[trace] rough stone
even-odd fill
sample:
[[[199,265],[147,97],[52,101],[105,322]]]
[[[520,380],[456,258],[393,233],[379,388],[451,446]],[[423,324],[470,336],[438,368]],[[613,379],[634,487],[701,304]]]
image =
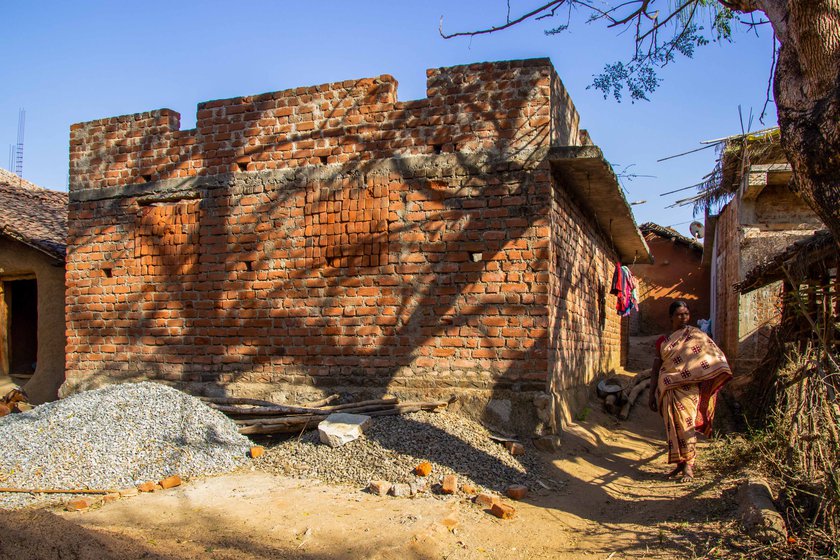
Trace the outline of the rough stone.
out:
[[[389,494],[395,497],[408,497],[412,495],[411,488],[409,484],[401,483],[394,483],[389,490]]]
[[[538,450],[550,453],[556,453],[561,448],[561,442],[559,436],[555,435],[546,435],[533,440],[533,444]]]
[[[461,491],[466,494],[470,495],[474,495],[477,493],[477,489],[475,485],[467,483],[461,485]]]
[[[391,487],[391,483],[386,481],[378,480],[376,481],[371,481],[368,487],[370,493],[375,495],[382,496],[386,495],[389,491]]]
[[[509,453],[513,456],[519,456],[525,454],[525,450],[524,446],[520,443],[516,442],[505,442],[505,446]]]
[[[138,488],[134,487],[130,488],[127,488],[119,490],[119,495],[122,497],[128,497],[135,496],[139,494],[139,492]]]
[[[455,494],[458,489],[458,480],[456,475],[446,475],[442,478],[441,487],[441,491],[445,494]]]
[[[320,441],[332,447],[338,447],[361,437],[371,422],[371,416],[345,413],[335,413],[330,415],[318,425]]]

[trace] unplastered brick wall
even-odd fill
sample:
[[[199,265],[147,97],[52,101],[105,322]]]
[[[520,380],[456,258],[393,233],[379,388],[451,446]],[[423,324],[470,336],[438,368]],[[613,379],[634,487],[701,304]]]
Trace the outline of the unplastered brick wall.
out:
[[[458,392],[464,400],[511,400],[515,415],[536,421],[531,399],[551,386],[560,391],[616,362],[620,328],[609,312],[615,298],[605,294],[614,257],[608,240],[553,177],[547,159],[548,147],[578,142],[577,115],[554,72],[546,59],[473,65],[428,71],[429,97],[420,101],[396,102],[396,84],[389,76],[200,104],[196,130],[177,131],[178,115],[165,110],[74,125],[71,135],[71,193],[67,272],[67,391],[112,379],[157,378],[197,391],[249,391],[267,395],[279,387],[443,395]]]
[[[622,328],[622,319],[615,309],[617,296],[610,294],[610,284],[618,257],[606,237],[582,211],[580,206],[563,186],[562,179],[554,182],[550,218],[551,255],[548,262],[550,277],[548,300],[550,313],[549,342],[550,392],[554,398],[555,412],[552,416],[557,422],[572,422],[576,412],[581,411],[588,398],[587,386],[597,375],[614,370],[622,365],[622,334],[627,332],[627,327]]]
[[[396,101],[397,80],[390,76],[340,82],[198,104],[196,129],[179,131],[180,114],[166,109],[87,122],[71,126],[70,171],[76,190],[154,181],[170,178],[247,171],[256,171],[387,158],[397,155],[427,154],[491,150],[507,155],[549,143],[549,137],[561,145],[577,144],[577,114],[547,58],[431,69],[427,71],[427,99],[403,102]],[[565,120],[552,126],[551,114],[562,115]]]

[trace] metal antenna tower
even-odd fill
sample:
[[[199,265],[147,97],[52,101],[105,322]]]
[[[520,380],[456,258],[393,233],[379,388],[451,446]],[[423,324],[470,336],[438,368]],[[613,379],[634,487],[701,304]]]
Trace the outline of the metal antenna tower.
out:
[[[14,171],[19,177],[23,177],[23,159],[24,141],[25,119],[25,111],[22,107],[19,111],[18,133],[15,157],[15,166]]]

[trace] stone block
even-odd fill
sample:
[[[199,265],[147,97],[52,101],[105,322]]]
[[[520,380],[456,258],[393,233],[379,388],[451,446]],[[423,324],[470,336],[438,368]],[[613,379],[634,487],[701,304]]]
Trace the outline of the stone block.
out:
[[[456,475],[445,475],[442,480],[441,485],[441,491],[445,494],[455,494],[458,489],[458,480]]]
[[[111,503],[116,501],[120,499],[120,493],[116,492],[112,493],[109,493],[103,497],[103,502],[106,503]]]
[[[410,491],[410,495],[414,496],[419,493],[424,493],[428,491],[428,480],[416,480],[409,483]]]
[[[424,461],[419,464],[415,467],[414,472],[416,475],[425,477],[429,475],[432,470],[432,466],[430,462]]]
[[[127,488],[119,490],[119,495],[122,497],[128,497],[135,496],[139,494],[139,490],[136,486],[131,488]]]
[[[534,439],[533,444],[538,450],[550,453],[555,453],[560,450],[561,444],[559,436],[553,435],[547,435]]]
[[[318,425],[319,435],[320,441],[332,447],[338,447],[356,439],[362,435],[367,426],[369,426],[372,420],[370,416],[345,413],[335,413],[330,415]]]
[[[490,513],[499,518],[504,519],[509,519],[513,517],[515,513],[515,508],[509,505],[502,502],[497,502],[492,505]]]
[[[369,492],[375,495],[382,496],[386,495],[389,491],[391,487],[391,483],[385,481],[379,480],[371,481],[368,488]]]
[[[474,485],[467,483],[461,485],[461,491],[466,494],[470,495],[474,495],[477,493],[477,489]]]
[[[516,500],[520,500],[527,496],[528,492],[528,488],[523,485],[511,485],[506,489],[505,494],[510,498]]]

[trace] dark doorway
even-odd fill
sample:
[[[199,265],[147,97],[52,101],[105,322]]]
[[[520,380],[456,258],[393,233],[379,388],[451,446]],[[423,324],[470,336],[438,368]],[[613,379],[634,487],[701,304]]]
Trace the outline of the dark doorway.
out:
[[[3,282],[3,297],[6,317],[5,342],[7,357],[7,371],[8,375],[27,377],[32,375],[35,371],[37,359],[37,338],[38,324],[37,301],[37,282],[33,279],[27,279]]]

